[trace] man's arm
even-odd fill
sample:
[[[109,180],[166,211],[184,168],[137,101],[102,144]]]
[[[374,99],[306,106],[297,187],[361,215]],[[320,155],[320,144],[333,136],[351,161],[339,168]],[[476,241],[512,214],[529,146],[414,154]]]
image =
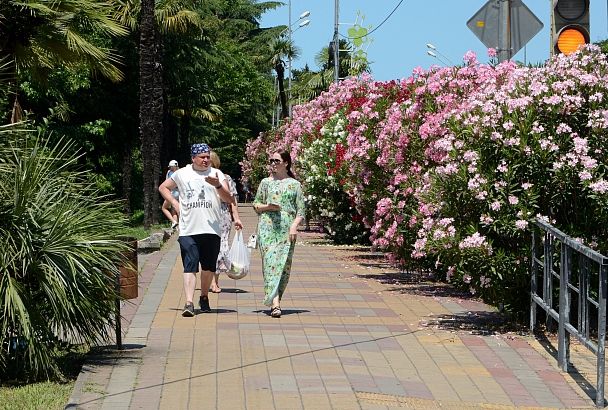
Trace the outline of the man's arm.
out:
[[[235,203],[236,205],[235,200],[230,191],[228,187],[228,183],[225,179],[221,184],[221,188],[217,188],[218,193],[223,202],[225,202],[231,205]]]
[[[173,179],[169,178],[164,181],[158,188],[159,192],[164,199],[169,202],[174,209],[179,213],[179,202],[171,193],[171,191],[177,188],[177,185]]]

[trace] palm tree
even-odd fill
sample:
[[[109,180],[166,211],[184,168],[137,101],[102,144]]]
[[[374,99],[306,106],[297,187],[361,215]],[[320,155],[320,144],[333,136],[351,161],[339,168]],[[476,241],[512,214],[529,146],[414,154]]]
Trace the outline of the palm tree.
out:
[[[55,372],[55,359],[60,349],[71,343],[91,344],[109,340],[113,327],[115,301],[117,297],[114,284],[123,260],[122,253],[126,248],[116,237],[125,225],[119,203],[107,200],[98,194],[90,174],[76,168],[78,161],[74,143],[64,140],[48,145],[33,132],[0,126],[0,241],[0,328],[0,378],[50,376]]]
[[[51,71],[59,67],[73,68],[78,67],[89,69],[115,81],[121,80],[123,76],[117,65],[121,59],[110,50],[92,41],[93,35],[112,36],[124,36],[129,32],[112,18],[112,11],[107,2],[100,0],[5,0],[0,3],[0,59],[5,59],[9,62],[13,80],[10,87],[13,91],[13,113],[18,114],[20,110],[18,95],[18,80],[20,72],[28,71],[35,79],[44,80]],[[14,119],[18,119],[18,115],[14,115]]]
[[[143,167],[144,221],[144,226],[149,228],[153,224],[158,222],[157,204],[160,173],[160,149],[163,132],[164,98],[163,84],[162,45],[161,33],[189,31],[193,26],[201,35],[201,18],[193,9],[196,4],[193,0],[167,0],[157,3],[153,0],[114,0],[116,7],[115,17],[133,30],[139,30],[140,40],[140,109],[139,114],[141,147]]]
[[[270,46],[270,55],[269,62],[277,74],[278,92],[281,109],[281,119],[289,118],[289,113],[288,100],[284,85],[285,77],[285,69],[286,61],[293,60],[299,56],[299,52],[297,48],[293,46],[293,43],[283,37],[279,37],[271,41]]]
[[[315,62],[320,69],[319,71],[311,71],[307,69],[298,72],[297,79],[294,85],[292,95],[296,98],[308,101],[318,97],[322,92],[327,90],[334,81],[334,70],[333,63],[329,57],[329,47],[324,47],[315,55]],[[351,54],[349,44],[346,40],[340,40],[340,48],[339,77],[356,76],[366,72],[371,72],[370,65],[366,58],[360,54],[358,50]]]
[[[157,221],[156,207],[154,205],[157,201],[157,191],[159,184],[160,162],[160,140],[162,133],[163,103],[162,64],[160,53],[160,36],[157,29],[155,18],[155,0],[141,0],[140,21],[139,29],[140,35],[140,132],[142,147],[144,206],[144,226],[148,228]]]

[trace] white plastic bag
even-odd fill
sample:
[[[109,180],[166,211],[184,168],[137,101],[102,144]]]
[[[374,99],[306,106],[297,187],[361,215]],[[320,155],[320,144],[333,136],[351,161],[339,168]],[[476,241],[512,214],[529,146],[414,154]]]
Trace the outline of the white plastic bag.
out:
[[[249,273],[250,265],[250,252],[243,241],[242,230],[239,230],[235,233],[229,253],[230,267],[226,274],[229,277],[236,280],[244,278]]]
[[[257,244],[257,235],[255,234],[251,234],[248,240],[247,247],[248,248],[252,249],[256,249],[258,245]]]

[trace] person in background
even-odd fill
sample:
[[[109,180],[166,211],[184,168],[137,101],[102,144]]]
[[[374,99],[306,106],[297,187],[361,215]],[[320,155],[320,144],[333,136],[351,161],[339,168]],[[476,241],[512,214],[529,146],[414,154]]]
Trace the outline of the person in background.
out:
[[[246,203],[250,201],[251,199],[251,191],[250,186],[248,181],[244,181],[246,182],[243,182],[242,187],[244,198],[244,202]]]
[[[183,317],[191,317],[195,314],[193,301],[196,285],[196,275],[201,269],[201,295],[199,299],[199,306],[202,312],[210,312],[208,292],[215,271],[220,248],[221,234],[220,224],[221,218],[221,202],[233,203],[234,199],[227,186],[225,176],[221,171],[210,166],[210,147],[204,143],[199,143],[191,145],[191,155],[192,163],[178,170],[159,186],[159,191],[165,200],[169,201],[179,214],[179,242],[184,270],[183,277],[186,302],[182,313]],[[177,188],[179,192],[179,199],[174,198],[170,192]]]
[[[229,270],[231,263],[228,257],[229,251],[229,239],[233,221],[235,225],[235,229],[239,230],[243,227],[239,216],[237,199],[238,195],[235,182],[228,174],[224,174],[226,178],[227,185],[234,199],[234,203],[229,203],[222,201],[221,206],[221,211],[222,217],[220,222],[221,236],[221,240],[220,249],[217,261],[216,270],[210,286],[210,291],[214,293],[220,293],[221,289],[219,285],[219,275]],[[215,152],[211,150],[210,157],[210,163],[213,168],[219,169],[221,165],[219,155]]]
[[[262,258],[265,297],[263,303],[271,308],[269,315],[278,319],[281,315],[280,303],[290,277],[291,264],[297,236],[297,227],[304,220],[305,214],[304,201],[300,184],[295,178],[291,170],[291,158],[288,152],[274,152],[269,160],[271,176],[263,179],[258,188],[253,204],[254,210],[259,214],[258,233],[259,246]]]
[[[165,216],[171,221],[171,228],[174,229],[178,226],[178,215],[176,210],[172,207],[170,202],[165,199],[162,205],[162,211]],[[169,179],[179,168],[177,160],[172,160],[169,162],[168,169],[165,179]],[[179,193],[177,189],[171,191],[172,196],[177,199],[179,197]]]

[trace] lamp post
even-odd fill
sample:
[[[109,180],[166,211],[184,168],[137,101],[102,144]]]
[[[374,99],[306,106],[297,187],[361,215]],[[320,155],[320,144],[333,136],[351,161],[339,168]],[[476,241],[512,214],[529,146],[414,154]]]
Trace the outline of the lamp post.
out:
[[[433,44],[427,42],[426,46],[428,50],[427,49],[427,54],[432,57],[437,59],[442,63],[446,65],[454,65],[451,60],[437,49]]]
[[[335,0],[335,4],[334,32],[333,40],[334,44],[334,51],[333,49],[334,57],[334,80],[336,84],[339,82],[339,0]]]
[[[310,11],[307,10],[300,14],[299,18],[296,22],[300,21],[297,29],[292,31],[291,4],[291,0],[289,0],[288,5],[288,37],[289,47],[292,48],[292,34],[300,28],[306,26],[310,23],[310,19],[302,20],[310,15]],[[289,115],[291,118],[291,90],[292,68],[292,54],[290,49],[288,56],[288,109]]]

